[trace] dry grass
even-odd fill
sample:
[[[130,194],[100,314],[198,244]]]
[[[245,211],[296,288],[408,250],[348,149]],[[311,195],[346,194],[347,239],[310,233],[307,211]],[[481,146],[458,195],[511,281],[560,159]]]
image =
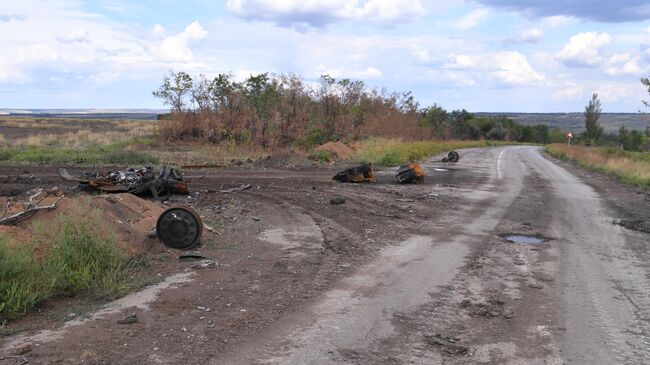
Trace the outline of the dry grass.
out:
[[[612,174],[616,176],[626,183],[647,189],[650,188],[650,153],[628,152],[612,148],[599,148],[579,146],[569,146],[562,144],[554,144],[546,147],[546,151],[552,156],[569,161],[575,162],[584,167],[594,170]]]
[[[0,133],[0,143],[6,146],[50,146],[73,147],[77,148],[93,144],[101,145],[119,142],[135,138],[152,137],[156,127],[156,122],[152,121],[128,120],[92,120],[61,118],[51,118],[47,119],[20,117],[5,117],[0,120],[0,126],[16,128],[20,129],[24,137],[6,136]]]

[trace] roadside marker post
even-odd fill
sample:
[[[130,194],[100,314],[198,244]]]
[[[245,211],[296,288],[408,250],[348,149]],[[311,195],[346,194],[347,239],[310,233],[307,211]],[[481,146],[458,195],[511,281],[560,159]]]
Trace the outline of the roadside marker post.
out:
[[[566,136],[567,136],[568,141],[567,144],[570,145],[571,145],[571,139],[573,138],[573,134],[570,132],[568,132]]]

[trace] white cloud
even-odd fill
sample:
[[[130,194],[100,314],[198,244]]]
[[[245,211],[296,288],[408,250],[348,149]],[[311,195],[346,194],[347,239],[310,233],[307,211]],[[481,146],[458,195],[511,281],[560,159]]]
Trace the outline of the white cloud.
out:
[[[192,44],[207,37],[208,33],[197,20],[186,27],[182,33],[172,36],[167,37],[153,47],[154,53],[158,55],[162,60],[176,62],[182,62],[191,61],[194,57],[191,47]]]
[[[571,37],[569,41],[560,52],[556,54],[557,58],[568,66],[580,67],[597,65],[603,62],[604,60],[600,53],[601,48],[607,44],[611,43],[612,39],[610,35],[606,33],[588,32],[577,34]]]
[[[19,80],[25,77],[20,70],[19,70],[11,64],[7,62],[2,58],[0,56],[0,81]]]
[[[368,0],[364,1],[352,0],[286,0],[282,1],[270,0],[228,0],[227,7],[233,14],[244,19],[270,21],[283,25],[305,24],[318,27],[332,23],[344,21],[368,22],[386,25],[392,25],[409,21],[424,14],[425,10],[420,0]]]
[[[471,56],[461,54],[457,55],[449,55],[450,62],[443,65],[443,68],[452,69],[467,69],[473,67],[475,64]]]
[[[19,21],[23,21],[28,18],[27,17],[26,15],[16,14],[0,14],[0,22],[6,22]]]
[[[488,17],[489,13],[487,9],[482,8],[478,8],[473,10],[469,13],[454,22],[454,27],[460,29],[467,30],[475,27],[483,20]]]
[[[640,77],[644,74],[645,70],[638,64],[641,60],[639,56],[634,57],[628,53],[623,54],[619,54],[611,56],[606,62],[604,66],[604,70],[606,74],[613,76],[628,75]]]
[[[424,63],[424,64],[428,63],[432,61],[432,57],[429,51],[425,48],[419,45],[413,45],[411,48],[411,53],[416,60],[420,63]]]
[[[520,39],[522,42],[535,43],[539,42],[541,40],[543,33],[540,29],[534,28],[533,29],[529,29],[524,31],[520,34]]]
[[[384,76],[382,72],[378,69],[373,67],[368,67],[364,69],[351,69],[347,68],[345,69],[332,67],[328,67],[322,64],[321,64],[316,67],[315,72],[312,76],[328,75],[334,78],[340,78],[363,79],[367,80],[378,79],[382,78]]]
[[[562,15],[558,15],[556,16],[552,16],[544,18],[544,23],[548,25],[550,27],[554,28],[563,26],[571,22],[572,18],[567,16]]]
[[[584,94],[584,88],[574,83],[568,83],[565,84],[563,88],[555,92],[554,95],[555,99],[560,101],[573,100],[581,100]]]
[[[637,88],[630,87],[630,84],[607,84],[598,88],[595,92],[598,94],[601,101],[606,102],[614,102],[632,97],[638,92]],[[637,86],[642,84],[637,82]]]
[[[151,34],[155,36],[160,36],[164,34],[166,30],[165,29],[162,25],[158,24],[155,24],[153,28],[150,31]]]
[[[62,36],[57,37],[57,40],[61,43],[69,44],[74,43],[90,43],[89,35],[88,31],[81,29],[72,32],[68,33]]]
[[[532,84],[544,80],[544,76],[535,71],[528,61],[525,55],[518,52],[502,52],[492,55],[491,60],[498,70],[491,72],[492,77],[503,83],[513,85],[521,85]]]

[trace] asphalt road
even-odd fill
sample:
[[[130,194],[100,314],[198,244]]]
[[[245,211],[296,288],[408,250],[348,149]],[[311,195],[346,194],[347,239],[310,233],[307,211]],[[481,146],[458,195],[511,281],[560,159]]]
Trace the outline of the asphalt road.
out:
[[[516,363],[641,364],[650,362],[650,283],[647,263],[629,244],[647,240],[647,235],[628,231],[611,223],[617,215],[608,209],[599,195],[570,172],[542,156],[539,147],[506,147],[495,149],[478,149],[465,152],[459,166],[486,174],[487,178],[475,189],[463,191],[464,204],[442,220],[431,222],[434,234],[413,236],[398,245],[387,247],[370,263],[339,282],[310,305],[286,316],[226,355],[213,360],[214,364],[233,363],[313,364],[344,363]],[[502,238],[506,233],[521,233],[547,238],[548,242],[538,245],[509,243]]]

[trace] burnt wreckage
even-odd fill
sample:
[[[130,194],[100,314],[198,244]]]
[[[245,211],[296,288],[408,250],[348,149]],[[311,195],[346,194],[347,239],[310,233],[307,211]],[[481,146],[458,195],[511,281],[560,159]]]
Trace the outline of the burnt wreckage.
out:
[[[129,168],[125,170],[106,171],[98,172],[85,172],[78,175],[73,175],[63,168],[59,169],[59,175],[65,180],[78,182],[80,187],[88,189],[95,190],[105,193],[130,193],[136,195],[152,195],[156,200],[160,195],[173,194],[189,194],[188,184],[184,181],[182,172],[174,168],[167,166],[162,166],[158,173],[150,166],[146,166],[141,168]]]

